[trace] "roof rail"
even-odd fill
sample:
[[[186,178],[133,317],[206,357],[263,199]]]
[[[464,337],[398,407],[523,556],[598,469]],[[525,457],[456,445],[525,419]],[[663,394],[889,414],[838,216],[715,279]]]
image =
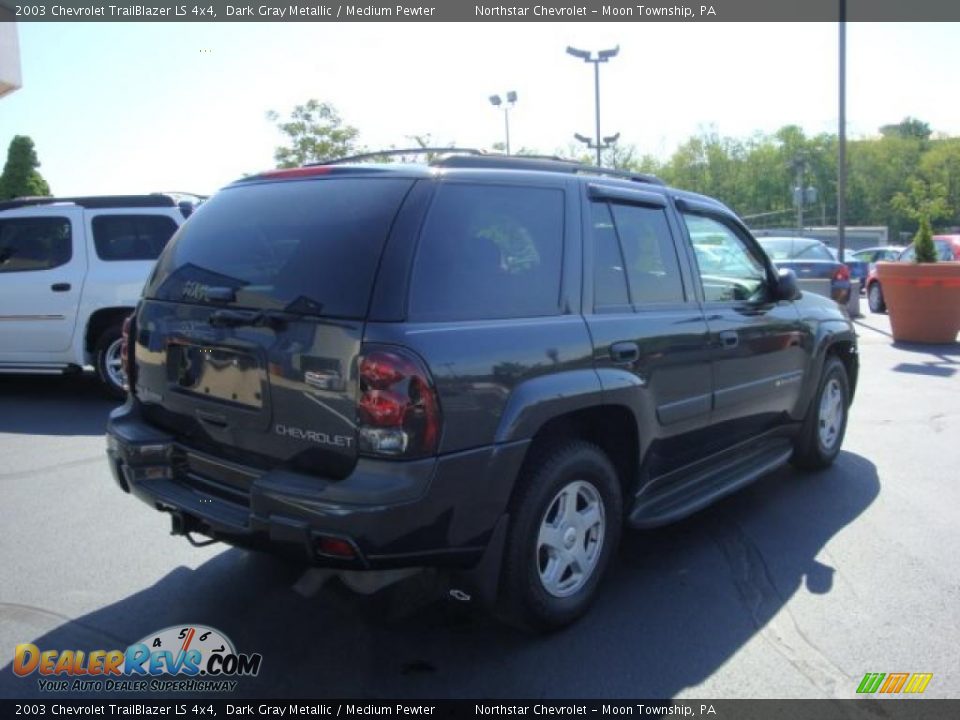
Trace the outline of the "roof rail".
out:
[[[515,169],[578,174],[586,174],[606,176],[630,180],[636,182],[665,186],[663,181],[653,175],[583,164],[576,161],[548,156],[510,156],[497,154],[470,156],[453,156],[433,161],[430,165],[440,167],[500,169]]]
[[[485,155],[483,151],[472,148],[438,147],[416,147],[418,148],[393,149],[364,153],[346,157],[332,159],[310,163],[305,163],[303,167],[323,165],[334,165],[369,160],[374,160],[379,158],[406,155],[436,153],[455,153],[473,155]]]
[[[177,203],[170,195],[156,194],[147,195],[124,195],[69,197],[22,197],[6,201],[0,201],[0,211],[33,206],[47,205],[61,203],[71,203],[88,209],[126,207],[177,207]]]

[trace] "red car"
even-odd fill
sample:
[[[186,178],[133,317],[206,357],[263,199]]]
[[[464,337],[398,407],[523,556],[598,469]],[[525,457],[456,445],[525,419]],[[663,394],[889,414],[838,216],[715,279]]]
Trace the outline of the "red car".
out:
[[[873,313],[882,313],[886,311],[886,307],[880,282],[877,276],[876,265],[871,264],[866,283],[866,290],[869,308]],[[952,235],[937,235],[933,237],[937,250],[939,261],[960,261],[960,235],[954,234]],[[912,262],[915,257],[915,250],[912,243],[897,258],[896,262]]]

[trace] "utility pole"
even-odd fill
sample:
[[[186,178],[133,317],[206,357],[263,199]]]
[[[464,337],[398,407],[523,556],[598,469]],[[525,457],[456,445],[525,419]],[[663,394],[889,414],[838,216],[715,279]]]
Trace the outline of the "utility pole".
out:
[[[837,224],[837,248],[841,262],[845,257],[846,190],[847,173],[846,161],[846,0],[839,0],[839,49],[838,68],[839,72],[838,85],[839,92],[838,149]]]

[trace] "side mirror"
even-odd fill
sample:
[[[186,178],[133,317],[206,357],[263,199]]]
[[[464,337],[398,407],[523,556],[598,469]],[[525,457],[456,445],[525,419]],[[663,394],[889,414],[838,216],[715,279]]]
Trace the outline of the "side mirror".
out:
[[[789,269],[779,269],[776,287],[776,296],[778,300],[792,301],[798,299],[801,295],[796,276],[793,270]]]

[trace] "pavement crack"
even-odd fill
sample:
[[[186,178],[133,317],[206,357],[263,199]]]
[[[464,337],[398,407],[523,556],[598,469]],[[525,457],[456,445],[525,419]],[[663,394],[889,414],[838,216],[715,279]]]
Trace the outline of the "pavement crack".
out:
[[[853,679],[820,650],[801,628],[787,604],[787,599],[776,586],[765,558],[757,545],[737,523],[716,525],[712,533],[730,569],[733,582],[741,601],[762,639],[817,688],[836,698],[849,698]]]

